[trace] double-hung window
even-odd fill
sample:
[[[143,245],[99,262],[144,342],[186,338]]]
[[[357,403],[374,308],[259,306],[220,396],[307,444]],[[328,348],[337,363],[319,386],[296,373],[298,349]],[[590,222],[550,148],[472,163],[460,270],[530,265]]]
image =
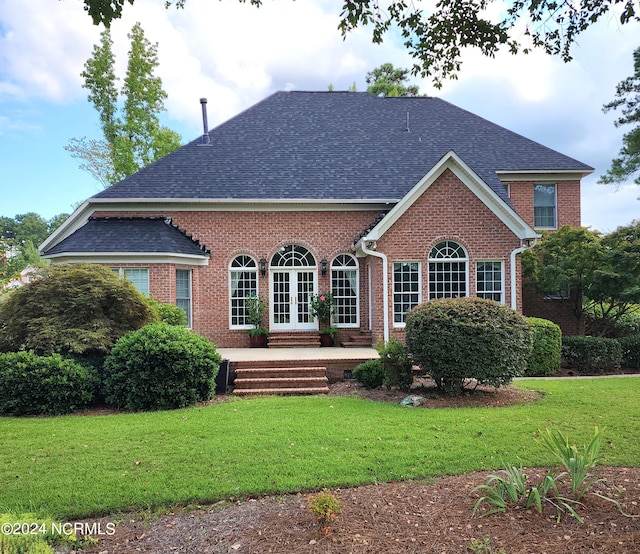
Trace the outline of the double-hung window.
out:
[[[250,326],[247,319],[246,298],[249,297],[257,296],[257,263],[253,258],[247,255],[239,255],[232,260],[230,268],[230,324],[231,328],[249,328]]]
[[[420,262],[407,262],[394,262],[393,267],[393,314],[395,326],[404,326],[407,312],[417,305],[421,303],[421,287]]]
[[[186,315],[188,328],[192,328],[192,296],[191,292],[192,288],[191,279],[191,270],[176,269],[176,306],[184,310]]]
[[[144,295],[148,296],[150,295],[149,286],[149,272],[148,268],[141,268],[120,267],[111,269],[121,278],[125,278],[133,284],[137,291]]]
[[[348,254],[342,254],[335,257],[331,265],[331,290],[334,302],[333,311],[333,322],[339,327],[357,327],[359,323],[358,312],[358,295],[359,285],[357,260],[352,256]]]
[[[465,297],[467,293],[467,264],[468,258],[465,249],[458,243],[451,241],[442,241],[434,246],[429,255],[429,299]]]
[[[503,265],[502,261],[479,261],[476,265],[476,293],[477,297],[485,299],[493,300],[500,303],[504,303],[504,284]]]
[[[553,229],[557,228],[557,188],[555,184],[534,184],[534,227],[544,229]]]

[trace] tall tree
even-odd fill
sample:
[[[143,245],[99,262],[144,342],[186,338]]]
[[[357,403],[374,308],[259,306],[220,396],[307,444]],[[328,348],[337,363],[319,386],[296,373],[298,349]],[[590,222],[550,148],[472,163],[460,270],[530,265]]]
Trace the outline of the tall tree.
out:
[[[410,69],[396,68],[390,63],[385,63],[366,74],[365,80],[368,85],[367,92],[377,96],[393,97],[402,96],[418,96],[419,92],[418,85],[407,85]]]
[[[577,334],[582,334],[584,327],[584,316],[586,312],[596,312],[614,323],[640,302],[640,222],[635,222],[606,235],[584,228],[577,229],[566,226],[553,233],[545,234],[541,242],[523,256],[523,272],[532,279],[538,290],[547,293],[556,293],[563,290],[569,293],[555,296],[571,313],[575,319]]]
[[[98,113],[103,134],[103,139],[73,138],[65,148],[75,158],[81,161],[81,169],[86,170],[104,186],[109,186],[178,148],[181,140],[178,134],[160,124],[157,114],[164,111],[164,101],[168,96],[163,89],[161,79],[153,73],[158,66],[157,46],[146,39],[140,24],[136,23],[128,35],[130,46],[127,71],[122,88],[118,90],[114,67],[113,44],[108,27],[101,34],[100,43],[95,46],[82,74],[84,85],[89,91],[88,99],[94,106]]]
[[[619,157],[614,159],[606,174],[601,177],[599,182],[607,184],[624,182],[638,172],[635,183],[640,185],[640,47],[633,52],[634,68],[634,74],[618,84],[616,88],[616,99],[603,107],[604,113],[621,108],[622,116],[615,121],[615,126],[632,125],[635,127],[623,136],[623,145],[619,153]]]
[[[383,4],[377,0],[343,0],[339,28],[343,36],[361,26],[372,25],[372,42],[381,43],[386,32],[400,33],[407,49],[416,60],[411,72],[425,76],[431,76],[435,85],[440,87],[444,78],[455,78],[461,67],[461,51],[468,47],[479,49],[484,56],[492,57],[504,46],[512,53],[528,53],[534,48],[540,48],[551,55],[559,55],[565,62],[571,60],[571,48],[578,35],[601,18],[615,17],[622,24],[640,20],[640,9],[637,0],[586,0],[578,3],[553,0],[512,0],[494,21],[487,14],[490,0],[439,0],[430,13],[424,5],[406,0],[392,0]],[[84,0],[85,9],[96,25],[102,23],[108,26],[113,19],[120,18],[125,3],[134,4],[134,0]],[[186,0],[162,0],[165,6],[184,7]],[[254,6],[260,6],[263,0],[248,0]],[[619,8],[620,16],[613,11]]]

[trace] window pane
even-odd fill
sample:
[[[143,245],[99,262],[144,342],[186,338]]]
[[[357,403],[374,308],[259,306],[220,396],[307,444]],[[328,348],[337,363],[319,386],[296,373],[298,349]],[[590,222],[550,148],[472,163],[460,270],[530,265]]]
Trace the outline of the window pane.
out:
[[[257,264],[251,257],[244,255],[235,257],[231,264],[230,279],[230,325],[233,327],[249,325],[247,319],[245,300],[248,296],[257,296]]]
[[[556,228],[556,185],[538,184],[534,186],[534,227]]]
[[[420,283],[419,262],[394,262],[394,298],[393,296],[394,323],[401,324],[405,322],[407,312],[420,303]]]
[[[176,306],[184,310],[187,317],[187,326],[192,327],[191,304],[191,270],[176,270]]]
[[[493,300],[502,303],[503,297],[502,261],[482,261],[477,263],[476,282],[477,286],[476,291],[477,296],[481,298]]]
[[[131,281],[135,288],[142,294],[149,296],[149,287],[148,268],[123,268],[123,275],[127,280]]]

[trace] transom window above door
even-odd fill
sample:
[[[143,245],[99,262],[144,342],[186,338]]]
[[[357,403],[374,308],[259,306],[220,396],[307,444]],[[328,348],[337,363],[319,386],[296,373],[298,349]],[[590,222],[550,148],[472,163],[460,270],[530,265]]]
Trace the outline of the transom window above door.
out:
[[[305,248],[298,245],[291,244],[282,247],[274,254],[271,260],[271,267],[315,267],[316,263],[315,259],[311,253]]]

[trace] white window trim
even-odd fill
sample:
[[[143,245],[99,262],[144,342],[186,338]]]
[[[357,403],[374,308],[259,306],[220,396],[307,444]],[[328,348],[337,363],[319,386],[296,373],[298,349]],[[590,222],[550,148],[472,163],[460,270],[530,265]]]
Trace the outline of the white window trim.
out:
[[[494,263],[500,263],[501,267],[501,288],[500,292],[501,296],[500,304],[505,304],[506,293],[505,288],[505,265],[504,260],[498,259],[479,259],[475,261],[475,271],[476,297],[479,297],[478,284],[478,264],[487,262]]]
[[[191,269],[186,269],[176,268],[176,307],[178,302],[177,289],[177,277],[178,271],[184,271],[188,273],[189,283],[188,282],[189,294],[189,311],[187,315],[187,328],[192,330],[193,326],[193,273]]]
[[[558,230],[558,187],[557,183],[547,183],[537,182],[533,184],[534,188],[533,209],[534,211],[533,218],[534,230]],[[554,218],[554,222],[553,226],[539,226],[535,225],[535,207],[536,209],[535,200],[535,185],[548,186],[553,186],[555,190]]]
[[[255,270],[256,276],[256,295],[260,296],[259,283],[260,279],[259,266],[259,261],[249,254],[236,254],[229,263],[227,275],[228,281],[228,314],[229,330],[249,330],[253,328],[251,324],[232,324],[233,314],[231,282],[232,281],[231,276],[232,272],[252,271]],[[235,259],[242,255],[249,257],[255,264],[255,268],[234,268],[232,265]]]
[[[406,322],[396,322],[395,319],[396,314],[395,309],[395,286],[396,282],[395,275],[395,264],[410,263],[417,263],[418,281],[418,297],[416,306],[422,304],[422,262],[415,260],[395,260],[391,265],[393,279],[392,280],[392,312],[393,328],[406,328]]]
[[[356,322],[347,324],[343,323],[332,323],[339,328],[360,328],[360,269],[358,259],[354,256],[347,253],[342,254],[339,254],[333,258],[330,268],[330,275],[331,283],[333,280],[333,271],[355,271],[356,275],[355,300],[356,298]],[[355,266],[334,266],[333,263],[338,256],[341,255],[348,256],[354,260],[356,264]]]

